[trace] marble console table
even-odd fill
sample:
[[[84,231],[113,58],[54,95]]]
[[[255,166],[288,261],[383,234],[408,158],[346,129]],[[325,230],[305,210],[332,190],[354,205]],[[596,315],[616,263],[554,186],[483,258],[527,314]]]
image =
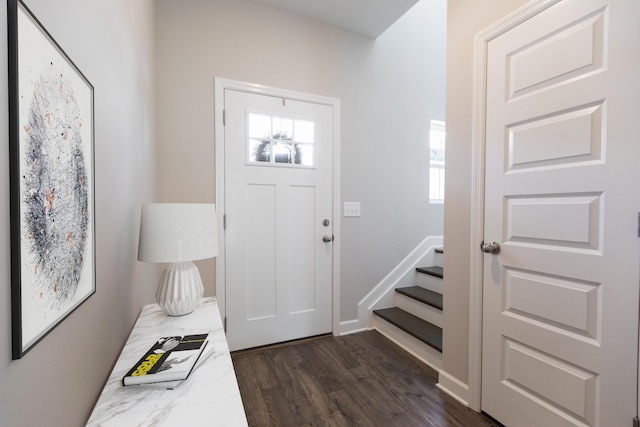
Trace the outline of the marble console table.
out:
[[[87,426],[95,427],[196,426],[223,426],[227,427],[248,426],[222,323],[215,298],[204,298],[202,304],[191,314],[178,317],[169,317],[155,304],[145,306],[142,311],[95,407]],[[209,344],[189,378],[171,390],[152,385],[123,387],[121,379],[158,338],[163,336],[192,334],[209,333]]]

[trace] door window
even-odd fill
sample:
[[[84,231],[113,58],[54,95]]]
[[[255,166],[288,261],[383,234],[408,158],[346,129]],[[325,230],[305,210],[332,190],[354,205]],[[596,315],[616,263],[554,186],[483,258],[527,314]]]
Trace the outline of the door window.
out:
[[[248,124],[247,150],[248,156],[248,164],[261,165],[310,167],[314,165],[315,122],[308,120],[249,112],[247,120]]]

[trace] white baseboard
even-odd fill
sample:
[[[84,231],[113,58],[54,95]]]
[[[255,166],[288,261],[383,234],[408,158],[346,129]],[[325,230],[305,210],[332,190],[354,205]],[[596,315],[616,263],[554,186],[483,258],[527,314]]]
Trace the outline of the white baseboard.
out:
[[[469,406],[469,389],[468,384],[466,384],[452,376],[442,369],[439,372],[439,381],[436,385],[439,389],[446,393],[467,407]]]
[[[362,326],[358,319],[351,320],[345,321],[340,322],[340,329],[336,335],[342,336],[351,334],[361,332],[368,330],[368,328]]]

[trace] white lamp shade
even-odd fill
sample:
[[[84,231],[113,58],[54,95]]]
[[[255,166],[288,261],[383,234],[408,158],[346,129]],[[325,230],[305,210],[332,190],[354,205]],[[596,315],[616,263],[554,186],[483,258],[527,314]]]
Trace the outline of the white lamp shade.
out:
[[[147,203],[142,205],[138,251],[138,261],[165,263],[192,261],[214,257],[219,254],[218,245],[215,204],[156,203]]]

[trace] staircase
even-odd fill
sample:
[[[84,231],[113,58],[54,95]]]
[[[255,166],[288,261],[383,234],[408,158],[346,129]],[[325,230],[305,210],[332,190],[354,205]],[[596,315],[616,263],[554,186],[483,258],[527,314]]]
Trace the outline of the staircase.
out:
[[[436,248],[436,265],[416,268],[415,285],[395,288],[394,307],[373,310],[374,316],[374,328],[422,361],[438,371],[442,366],[442,316],[443,304],[442,287],[443,275],[442,260],[443,248]]]

